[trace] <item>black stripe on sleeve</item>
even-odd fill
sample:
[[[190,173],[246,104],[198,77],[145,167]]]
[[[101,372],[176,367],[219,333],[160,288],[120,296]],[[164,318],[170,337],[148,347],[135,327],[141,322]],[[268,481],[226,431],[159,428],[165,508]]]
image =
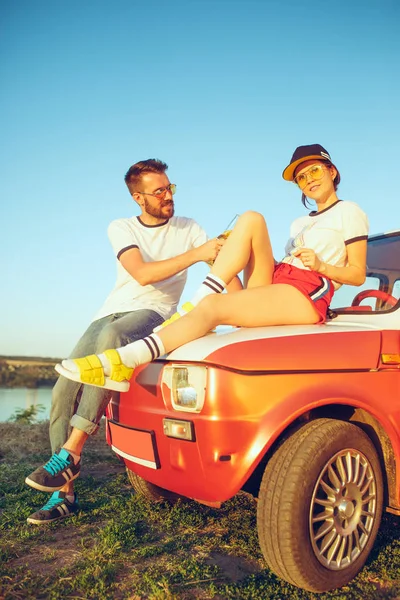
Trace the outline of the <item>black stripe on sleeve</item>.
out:
[[[345,241],[345,245],[348,245],[355,242],[363,240],[367,240],[369,236],[365,235],[364,236],[360,236],[353,238],[350,239]]]
[[[135,248],[139,249],[140,248],[136,245],[130,245],[130,246],[123,248],[119,251],[117,255],[117,259],[121,258],[119,257],[126,251]]]

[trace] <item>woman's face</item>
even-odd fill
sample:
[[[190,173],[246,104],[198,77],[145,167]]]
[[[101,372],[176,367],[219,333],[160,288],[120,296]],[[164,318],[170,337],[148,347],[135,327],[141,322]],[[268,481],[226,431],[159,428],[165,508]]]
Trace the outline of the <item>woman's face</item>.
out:
[[[325,201],[331,194],[335,192],[333,180],[336,176],[337,172],[333,166],[329,167],[322,161],[320,161],[313,159],[302,163],[295,169],[295,181],[305,195],[310,198],[316,201]]]

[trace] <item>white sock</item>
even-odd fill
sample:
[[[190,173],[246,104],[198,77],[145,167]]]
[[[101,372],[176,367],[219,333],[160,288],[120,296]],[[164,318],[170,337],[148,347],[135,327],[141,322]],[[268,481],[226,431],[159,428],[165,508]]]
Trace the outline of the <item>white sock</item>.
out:
[[[153,333],[149,336],[126,345],[117,349],[123,363],[128,367],[134,368],[138,366],[152,361],[166,353],[162,341],[157,335]],[[109,363],[107,358],[104,354],[100,354],[99,357],[103,365],[106,376],[110,374]]]
[[[148,363],[165,354],[165,350],[162,341],[157,335],[153,333],[149,336],[126,345],[117,349],[122,361],[127,367],[134,368],[142,364]],[[63,367],[69,371],[74,372],[79,372],[78,367],[71,358],[62,361]],[[98,356],[103,366],[105,375],[108,376],[111,371],[109,361],[104,354],[99,354]]]
[[[74,503],[75,499],[75,495],[72,491],[72,493],[66,493],[66,495],[65,497],[70,503]]]
[[[226,283],[222,279],[217,276],[213,274],[209,273],[191,300],[192,305],[197,305],[203,298],[211,294],[216,293],[222,293],[226,288]]]

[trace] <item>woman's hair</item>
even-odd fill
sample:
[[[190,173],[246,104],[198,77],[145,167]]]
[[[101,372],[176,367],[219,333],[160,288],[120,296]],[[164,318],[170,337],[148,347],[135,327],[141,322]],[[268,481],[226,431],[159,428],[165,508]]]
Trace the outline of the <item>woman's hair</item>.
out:
[[[333,181],[334,189],[336,191],[337,191],[341,178],[340,179],[340,174],[338,170],[335,165],[334,165],[329,161],[317,161],[323,163],[326,167],[331,168],[329,167],[334,167],[336,171],[336,175]],[[307,196],[303,193],[302,192],[301,200],[303,204],[306,208],[310,208],[310,207],[307,203]]]

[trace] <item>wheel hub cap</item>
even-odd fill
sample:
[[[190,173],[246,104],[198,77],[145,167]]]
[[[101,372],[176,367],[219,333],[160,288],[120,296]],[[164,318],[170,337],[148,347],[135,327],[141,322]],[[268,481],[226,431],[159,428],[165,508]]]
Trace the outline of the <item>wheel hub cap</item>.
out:
[[[343,500],[339,505],[339,513],[342,519],[350,518],[353,515],[354,511],[354,507],[351,501],[345,500]]]
[[[315,555],[324,566],[332,570],[339,570],[347,567],[353,563],[361,553],[367,542],[371,532],[375,518],[376,510],[376,481],[374,473],[368,459],[360,452],[354,449],[345,449],[331,458],[324,467],[317,481],[311,501],[309,523],[311,540]]]

